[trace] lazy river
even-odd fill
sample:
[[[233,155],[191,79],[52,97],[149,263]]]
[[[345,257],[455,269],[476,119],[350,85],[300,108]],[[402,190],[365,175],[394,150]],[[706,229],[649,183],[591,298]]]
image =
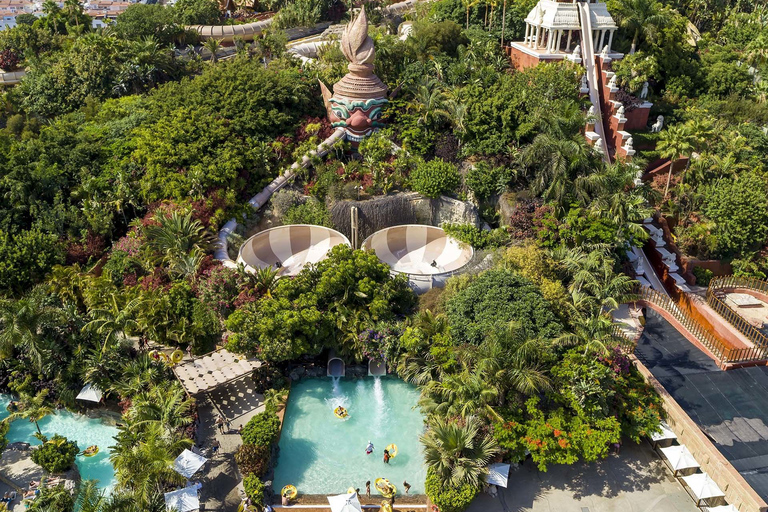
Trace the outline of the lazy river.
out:
[[[100,449],[99,453],[91,457],[86,457],[79,455],[75,460],[82,479],[90,479],[97,480],[99,488],[104,489],[108,492],[115,484],[114,470],[109,459],[109,447],[115,444],[114,437],[118,431],[116,427],[108,424],[99,419],[91,418],[66,411],[60,411],[46,417],[39,422],[40,429],[44,435],[50,437],[56,434],[64,436],[68,439],[76,441],[81,451],[92,445],[97,445]],[[36,446],[41,442],[34,436],[36,429],[34,423],[20,419],[12,422],[7,438],[10,443],[17,442],[26,442]],[[0,420],[9,416],[7,407],[12,398],[8,395],[0,394]]]

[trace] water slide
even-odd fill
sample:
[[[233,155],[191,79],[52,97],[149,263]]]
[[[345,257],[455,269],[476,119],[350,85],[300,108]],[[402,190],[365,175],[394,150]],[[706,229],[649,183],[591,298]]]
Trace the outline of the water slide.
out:
[[[601,105],[598,87],[601,82],[595,63],[595,50],[592,35],[592,30],[590,12],[590,4],[585,2],[577,2],[579,10],[581,30],[581,44],[583,63],[586,70],[589,89],[589,97],[591,102],[595,109],[595,114],[597,118],[594,129],[600,137],[603,158],[606,163],[610,163],[610,158],[604,132],[602,121]]]

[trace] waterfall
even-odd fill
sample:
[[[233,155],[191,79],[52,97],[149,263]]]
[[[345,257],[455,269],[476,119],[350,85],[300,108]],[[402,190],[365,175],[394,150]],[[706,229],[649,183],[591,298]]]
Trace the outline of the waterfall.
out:
[[[340,393],[340,381],[341,377],[339,376],[333,376],[331,377],[332,383],[332,392],[334,397],[337,397]]]

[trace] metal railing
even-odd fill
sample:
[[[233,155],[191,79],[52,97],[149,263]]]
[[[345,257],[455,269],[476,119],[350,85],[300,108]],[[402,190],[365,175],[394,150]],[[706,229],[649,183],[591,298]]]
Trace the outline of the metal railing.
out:
[[[648,287],[640,286],[635,291],[639,299],[652,303],[668,312],[723,364],[732,363],[743,363],[766,359],[768,355],[768,347],[732,348],[706,329],[701,323],[697,321],[691,313],[691,305],[683,300],[676,302],[668,296]]]
[[[710,282],[706,294],[707,303],[719,314],[758,347],[768,347],[768,337],[727,304],[725,300],[718,296],[718,292],[736,288],[742,288],[754,290],[763,293],[768,294],[768,282],[757,278],[732,276],[725,276],[723,277],[713,278]]]

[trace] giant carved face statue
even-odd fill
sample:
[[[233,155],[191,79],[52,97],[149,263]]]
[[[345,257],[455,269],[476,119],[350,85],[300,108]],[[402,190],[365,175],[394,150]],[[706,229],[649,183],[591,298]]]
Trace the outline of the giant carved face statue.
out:
[[[361,13],[346,26],[340,42],[342,51],[349,62],[349,71],[340,81],[335,84],[333,93],[321,82],[321,88],[329,120],[335,128],[345,128],[347,138],[355,148],[361,140],[383,125],[380,120],[382,107],[387,103],[387,88],[373,72],[375,52],[374,43],[368,35],[368,24],[365,9],[361,8]]]
[[[359,143],[363,138],[369,135],[376,129],[385,126],[379,121],[383,105],[387,103],[387,99],[350,100],[345,98],[331,98],[329,101],[330,105],[329,116],[333,127],[343,127],[346,129],[347,137],[353,144]]]

